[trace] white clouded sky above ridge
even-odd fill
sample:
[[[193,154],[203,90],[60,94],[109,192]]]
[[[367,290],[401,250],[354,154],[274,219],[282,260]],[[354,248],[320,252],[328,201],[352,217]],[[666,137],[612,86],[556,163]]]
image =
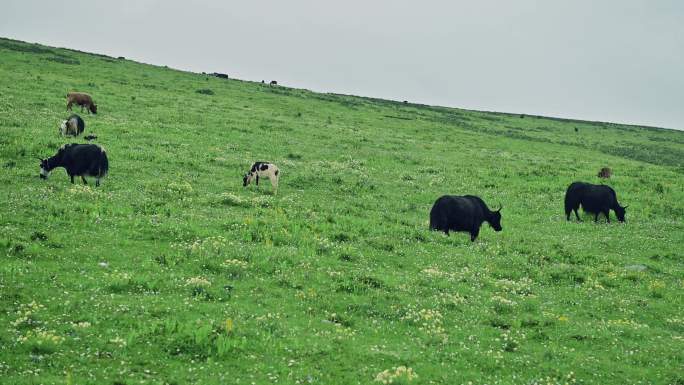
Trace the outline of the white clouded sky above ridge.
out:
[[[182,1],[170,0],[80,1],[3,0],[0,6],[0,36],[128,58],[144,62],[200,72],[224,72],[235,78],[258,81],[275,79],[281,84],[324,92],[335,92],[464,108],[638,124],[684,129],[684,0],[572,0],[463,1],[350,0],[335,2],[322,0]]]

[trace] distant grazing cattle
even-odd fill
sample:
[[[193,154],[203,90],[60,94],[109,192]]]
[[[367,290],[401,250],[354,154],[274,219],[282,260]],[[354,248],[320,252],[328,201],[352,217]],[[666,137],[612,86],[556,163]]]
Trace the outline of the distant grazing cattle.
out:
[[[599,213],[604,214],[609,224],[610,220],[609,214],[611,209],[615,212],[617,219],[621,222],[625,222],[625,210],[627,206],[622,207],[618,202],[615,191],[611,187],[603,185],[597,185],[581,182],[573,182],[568,188],[565,197],[565,208],[566,218],[569,222],[571,213],[573,210],[579,222],[578,209],[581,205],[584,211],[591,213],[595,215],[595,222],[597,222]]]
[[[40,177],[45,180],[49,175],[50,171],[58,167],[64,167],[72,183],[74,183],[74,176],[80,176],[84,184],[88,184],[84,176],[92,176],[96,178],[96,186],[100,185],[100,179],[107,175],[108,171],[108,159],[105,150],[100,146],[93,144],[79,144],[74,143],[61,146],[56,155],[46,159],[41,159],[40,168]]]
[[[213,76],[224,79],[228,79],[229,78],[227,74],[219,73],[215,73],[217,72],[213,73]]]
[[[278,81],[273,80],[269,83],[271,86],[279,84],[276,82]]]
[[[599,172],[597,176],[600,178],[602,178],[606,179],[610,178],[612,174],[612,170],[611,169],[607,167],[603,167]]]
[[[268,177],[274,189],[274,193],[277,194],[278,183],[279,177],[279,170],[277,166],[271,163],[263,162],[255,162],[248,173],[244,175],[243,182],[243,186],[248,186],[254,178],[256,185],[260,184],[259,183],[259,178]]]
[[[71,110],[74,103],[78,106],[81,106],[81,110],[83,110],[83,107],[86,107],[88,111],[94,114],[98,113],[97,112],[97,106],[94,102],[92,98],[89,94],[76,92],[71,92],[66,95],[67,101],[67,110]]]
[[[261,83],[263,84],[266,82],[263,80],[261,80]]]
[[[437,199],[432,208],[430,214],[430,229],[445,232],[448,236],[450,231],[454,231],[469,232],[471,236],[471,241],[475,241],[479,233],[482,223],[486,221],[497,232],[502,230],[500,208],[495,211],[490,211],[484,201],[479,197],[470,195],[462,196],[452,196],[446,195]]]
[[[82,118],[75,114],[73,114],[67,118],[69,119],[63,121],[60,127],[60,133],[64,136],[77,136],[81,134],[84,130],[85,124]]]

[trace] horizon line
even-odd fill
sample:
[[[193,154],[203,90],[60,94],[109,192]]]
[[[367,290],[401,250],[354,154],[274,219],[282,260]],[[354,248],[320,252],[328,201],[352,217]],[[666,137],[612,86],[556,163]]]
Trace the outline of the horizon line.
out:
[[[278,86],[292,89],[303,90],[314,93],[335,95],[368,99],[374,99],[397,103],[404,105],[406,104],[416,106],[439,108],[452,109],[474,112],[492,114],[514,115],[529,117],[572,122],[596,124],[607,124],[618,125],[648,129],[660,129],[680,132],[684,132],[684,128],[663,127],[645,124],[582,119],[581,118],[534,114],[522,112],[515,112],[499,111],[434,104],[427,104],[419,102],[407,102],[383,97],[367,96],[335,92],[314,90],[306,88],[292,87],[286,85],[278,84]],[[0,36],[1,39],[27,44],[39,45],[54,49],[61,49],[78,53],[103,57],[118,60],[127,60],[136,63],[198,75],[211,75],[219,72],[196,72],[192,70],[172,67],[168,65],[162,64],[149,63],[123,56],[117,57],[95,52],[85,51],[73,48],[53,46],[38,42],[30,42],[9,37]],[[262,83],[257,80],[251,80],[229,77],[227,79],[260,84]]]

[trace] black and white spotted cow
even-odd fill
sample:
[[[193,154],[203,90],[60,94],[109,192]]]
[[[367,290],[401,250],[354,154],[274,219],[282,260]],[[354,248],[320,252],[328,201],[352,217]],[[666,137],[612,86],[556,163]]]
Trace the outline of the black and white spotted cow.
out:
[[[265,162],[255,162],[248,173],[244,175],[243,182],[243,186],[248,186],[254,178],[256,185],[260,184],[259,183],[259,177],[264,178],[265,177],[269,178],[274,190],[274,193],[277,194],[278,183],[279,177],[279,170],[277,166],[271,163]]]

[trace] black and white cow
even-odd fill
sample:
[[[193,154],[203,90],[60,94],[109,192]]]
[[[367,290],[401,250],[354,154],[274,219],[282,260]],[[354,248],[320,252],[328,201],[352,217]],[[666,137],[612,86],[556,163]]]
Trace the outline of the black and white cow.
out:
[[[483,222],[488,222],[493,229],[498,232],[502,230],[500,208],[495,211],[490,211],[484,201],[479,197],[470,195],[462,196],[452,196],[446,195],[437,199],[432,208],[430,214],[430,229],[445,232],[448,236],[450,231],[470,232],[472,242],[476,240]]]
[[[596,223],[598,220],[598,216],[601,212],[606,216],[607,222],[610,223],[610,219],[609,215],[611,208],[615,213],[618,221],[625,222],[625,215],[627,206],[622,207],[618,202],[615,191],[611,187],[604,185],[598,185],[582,182],[573,182],[567,189],[565,197],[565,208],[566,218],[569,222],[571,213],[573,210],[579,222],[578,209],[581,205],[584,211],[594,214]]]
[[[243,186],[248,186],[254,178],[256,185],[260,184],[259,183],[259,178],[268,177],[274,189],[274,193],[277,194],[278,183],[279,177],[279,170],[277,166],[271,163],[265,162],[255,162],[248,173],[244,175],[243,182]]]
[[[63,121],[60,127],[60,133],[64,136],[77,136],[81,134],[84,130],[85,124],[83,120],[78,114],[73,114],[67,118],[68,119]]]
[[[108,172],[108,159],[105,150],[100,146],[93,144],[80,144],[72,143],[63,145],[54,156],[46,159],[41,159],[40,168],[41,168],[40,175],[41,179],[47,179],[51,170],[60,167],[65,168],[67,173],[70,177],[71,183],[74,183],[74,176],[80,176],[84,184],[88,184],[84,176],[92,176],[96,178],[96,186],[100,186],[100,181]]]

